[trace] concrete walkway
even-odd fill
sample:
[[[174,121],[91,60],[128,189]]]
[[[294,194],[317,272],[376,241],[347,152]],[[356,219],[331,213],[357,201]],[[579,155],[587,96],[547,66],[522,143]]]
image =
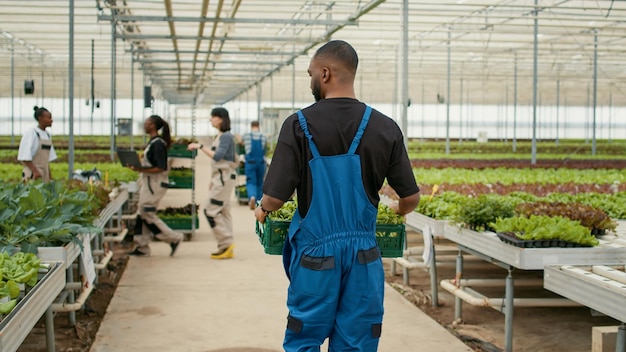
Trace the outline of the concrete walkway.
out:
[[[159,242],[153,243],[151,257],[131,257],[91,348],[91,352],[157,352],[168,351],[211,352],[272,352],[281,351],[287,316],[286,297],[288,282],[283,271],[281,257],[265,255],[254,230],[255,220],[247,206],[239,205],[233,195],[232,211],[235,222],[235,258],[230,260],[211,260],[209,256],[217,247],[205,218],[200,219],[200,228],[190,241],[183,242],[174,257],[169,257],[169,246]],[[383,329],[379,350],[383,352],[435,351],[458,352],[472,350],[387,285]],[[206,200],[209,169],[207,158],[203,154],[197,158],[196,202],[202,206]],[[190,203],[190,190],[173,190],[169,190],[162,206],[180,206]]]

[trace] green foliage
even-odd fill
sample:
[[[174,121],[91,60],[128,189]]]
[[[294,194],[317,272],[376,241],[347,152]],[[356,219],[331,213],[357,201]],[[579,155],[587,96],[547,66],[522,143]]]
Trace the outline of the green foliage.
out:
[[[616,222],[611,220],[603,210],[579,203],[575,202],[568,203],[539,201],[541,202],[533,202],[518,204],[515,210],[517,214],[528,217],[532,215],[541,216],[547,216],[552,217],[561,216],[578,222],[592,231],[598,231],[615,230],[617,225]]]
[[[108,173],[108,178],[110,182],[123,182],[136,181],[138,178],[138,173],[123,166],[117,162],[115,163],[75,163],[74,170],[91,170],[95,167],[102,172],[103,177]],[[19,182],[21,179],[21,175],[23,167],[22,165],[16,162],[17,163],[10,164],[4,163],[0,164],[0,180],[14,182]],[[52,162],[50,166],[53,178],[58,180],[67,179],[68,177],[68,163]]]
[[[190,203],[183,207],[167,207],[164,209],[159,209],[157,212],[157,216],[162,219],[175,219],[190,218],[192,214],[192,204]],[[199,208],[199,206],[197,203],[195,206],[195,212],[197,216]]]
[[[268,218],[273,221],[283,221],[290,222],[297,209],[297,200],[285,202],[281,208],[268,214]]]
[[[420,202],[416,210],[418,212],[429,217],[440,220],[452,219],[458,211],[459,205],[463,203],[467,197],[455,192],[443,192],[432,197],[426,197],[424,196],[420,198]]]
[[[546,201],[572,203],[572,202],[584,204],[594,208],[601,209],[610,217],[614,219],[626,219],[626,192],[618,192],[614,194],[594,193],[583,193],[573,194],[555,193],[551,194],[545,198]]]
[[[477,231],[483,231],[492,230],[491,225],[497,218],[505,218],[514,216],[514,209],[516,204],[521,201],[514,198],[510,198],[494,195],[483,194],[475,198],[468,198],[460,204],[458,210],[453,219],[456,222],[465,225],[471,229]]]
[[[532,215],[529,217],[520,216],[507,218],[498,218],[494,223],[490,224],[497,233],[513,233],[518,238],[524,240],[561,240],[580,244],[586,246],[595,246],[600,243],[591,233],[589,229],[581,225],[578,221],[574,221],[560,216],[551,217],[547,216],[538,216]]]
[[[423,184],[440,184],[444,183],[453,184],[472,184],[476,183],[491,184],[501,183],[505,185],[516,184],[546,184],[573,183],[580,184],[585,183],[608,184],[616,182],[626,183],[626,169],[609,169],[611,170],[601,169],[597,170],[593,169],[582,170],[576,169],[537,169],[525,168],[512,170],[505,168],[490,168],[479,170],[451,168],[435,169],[413,168],[416,180]]]
[[[405,220],[404,216],[401,216],[397,214],[392,210],[386,204],[379,202],[378,206],[378,210],[376,222],[378,224],[393,225],[404,224]]]
[[[22,251],[29,252],[35,252],[38,246],[57,246],[66,244],[72,241],[80,243],[76,235],[83,233],[92,233],[100,230],[92,225],[97,213],[93,208],[98,206],[89,192],[69,188],[61,182],[53,182],[47,183],[33,182],[26,184],[19,183],[15,184],[4,183],[0,187],[0,247],[10,248],[21,247]]]
[[[176,167],[171,169],[169,173],[169,177],[176,177],[178,178],[187,177],[191,178],[193,175],[193,169],[184,167]]]

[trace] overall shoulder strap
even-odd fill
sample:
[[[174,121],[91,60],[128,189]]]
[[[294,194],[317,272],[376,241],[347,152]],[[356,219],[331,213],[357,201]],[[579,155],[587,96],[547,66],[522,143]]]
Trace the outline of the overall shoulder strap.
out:
[[[348,152],[347,154],[354,154],[358,146],[369,121],[372,109],[369,105],[366,105],[366,108],[360,124],[356,134],[352,142]]]
[[[318,150],[314,142],[313,143],[313,138],[308,129],[307,123],[305,118],[301,110],[297,111],[300,126],[305,135],[308,140],[311,151],[314,158],[318,158],[320,155]]]

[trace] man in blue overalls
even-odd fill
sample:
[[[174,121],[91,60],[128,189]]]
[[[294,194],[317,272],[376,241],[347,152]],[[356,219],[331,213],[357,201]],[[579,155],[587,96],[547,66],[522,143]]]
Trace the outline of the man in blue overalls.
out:
[[[243,136],[243,141],[245,152],[245,165],[246,187],[250,209],[254,210],[256,205],[256,200],[261,199],[262,195],[262,187],[266,169],[266,164],[264,159],[267,147],[267,137],[260,132],[259,121],[251,121],[251,131]]]
[[[404,215],[414,210],[419,202],[419,192],[403,140],[403,133],[393,120],[356,99],[354,91],[354,82],[358,61],[356,51],[347,42],[335,40],[327,43],[317,50],[307,70],[311,78],[311,87],[316,103],[287,118],[282,127],[263,188],[264,195],[255,213],[256,219],[263,224],[267,215],[282,206],[297,189],[298,210],[294,216],[283,252],[283,260],[290,282],[287,305],[289,312],[283,348],[287,351],[319,351],[322,343],[329,338],[329,351],[377,351],[382,326],[384,286],[384,270],[375,238],[375,227],[380,188],[385,180],[399,194],[400,200],[390,207],[397,213]]]

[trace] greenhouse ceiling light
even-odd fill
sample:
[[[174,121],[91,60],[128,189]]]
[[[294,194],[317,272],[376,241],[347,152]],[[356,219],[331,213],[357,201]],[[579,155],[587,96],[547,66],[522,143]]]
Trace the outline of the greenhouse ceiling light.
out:
[[[13,39],[13,35],[11,33],[4,31],[3,30],[2,34],[5,38],[13,40],[11,39]]]

